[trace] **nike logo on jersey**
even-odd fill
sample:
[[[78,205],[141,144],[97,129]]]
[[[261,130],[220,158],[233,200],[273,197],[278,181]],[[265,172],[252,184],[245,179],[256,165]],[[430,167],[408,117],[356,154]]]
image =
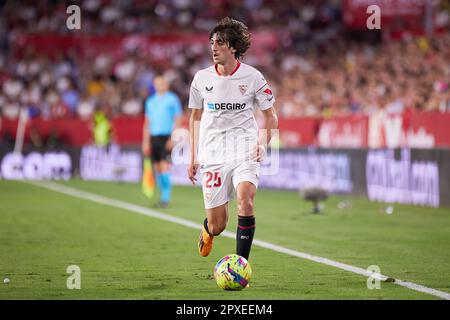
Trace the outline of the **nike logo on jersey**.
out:
[[[205,86],[205,88],[207,92],[211,92],[213,90],[213,86],[212,86],[209,88]]]

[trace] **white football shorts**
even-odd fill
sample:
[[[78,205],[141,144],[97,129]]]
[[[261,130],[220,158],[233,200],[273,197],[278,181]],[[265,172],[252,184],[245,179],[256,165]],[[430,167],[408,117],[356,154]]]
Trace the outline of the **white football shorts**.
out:
[[[200,165],[200,171],[202,179],[202,186],[205,208],[208,209],[220,206],[235,198],[236,190],[239,183],[245,181],[251,182],[257,189],[260,175],[260,163],[253,161],[249,162],[245,161],[240,163],[213,165]]]

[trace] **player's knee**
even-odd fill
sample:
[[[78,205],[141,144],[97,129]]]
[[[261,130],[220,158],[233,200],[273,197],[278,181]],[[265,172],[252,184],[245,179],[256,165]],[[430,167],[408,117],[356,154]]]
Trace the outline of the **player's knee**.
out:
[[[251,214],[253,214],[253,200],[250,198],[246,199],[239,199],[238,202],[238,211],[239,215],[243,215],[243,216]]]
[[[208,223],[208,229],[209,233],[216,236],[220,234],[224,231],[225,228],[226,227],[218,224],[214,224]]]

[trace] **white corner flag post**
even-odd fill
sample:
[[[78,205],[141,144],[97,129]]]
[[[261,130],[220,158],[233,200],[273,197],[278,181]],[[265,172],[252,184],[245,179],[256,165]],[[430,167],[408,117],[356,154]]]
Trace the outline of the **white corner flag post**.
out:
[[[14,153],[17,154],[21,154],[23,149],[23,144],[24,140],[25,130],[28,119],[28,112],[27,108],[26,108],[21,107],[19,115],[19,119],[16,134],[15,144],[14,149]]]

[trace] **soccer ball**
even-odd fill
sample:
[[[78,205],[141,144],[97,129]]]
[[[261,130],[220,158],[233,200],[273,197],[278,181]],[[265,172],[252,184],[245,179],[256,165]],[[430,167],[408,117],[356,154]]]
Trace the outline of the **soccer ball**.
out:
[[[228,290],[241,290],[246,287],[250,279],[252,272],[249,262],[243,257],[236,254],[232,254],[226,256],[219,260],[214,269],[214,278],[218,286],[223,289]]]

